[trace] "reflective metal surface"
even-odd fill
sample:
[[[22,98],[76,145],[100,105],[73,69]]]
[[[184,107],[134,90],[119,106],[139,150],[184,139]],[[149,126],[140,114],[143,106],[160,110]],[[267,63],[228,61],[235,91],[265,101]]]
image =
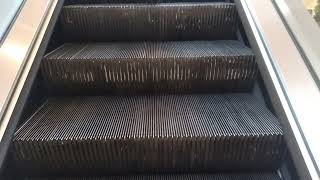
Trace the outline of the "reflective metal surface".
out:
[[[0,70],[1,74],[0,79],[0,110],[1,108],[0,117],[0,141],[1,141],[16,103],[18,99],[25,81],[29,72],[35,56],[39,47],[47,26],[52,15],[58,0],[51,0],[31,1],[31,0],[25,2],[16,20],[5,39],[0,49]]]
[[[0,2],[0,15],[1,19],[0,24],[0,42],[9,28],[11,23],[14,21],[15,17],[15,16],[18,12],[23,0],[11,0],[7,1],[3,0],[1,1]]]
[[[308,11],[305,9],[301,0],[274,0],[274,3],[283,19],[283,21],[287,26],[288,31],[291,33],[292,37],[296,42],[296,44],[303,54],[306,63],[309,67],[310,71],[314,74],[315,82],[316,80],[320,88],[320,44],[319,46],[320,38],[320,29],[318,25],[314,20]]]
[[[308,69],[299,51],[295,45],[274,6],[271,1],[263,0],[240,0],[235,1],[251,45],[256,54],[259,67],[273,104],[274,104],[276,112],[284,127],[287,142],[299,175],[304,180],[314,179],[315,180],[319,179],[319,162],[320,145],[319,141],[320,137],[318,114],[318,110],[320,106],[320,95],[319,90]]]

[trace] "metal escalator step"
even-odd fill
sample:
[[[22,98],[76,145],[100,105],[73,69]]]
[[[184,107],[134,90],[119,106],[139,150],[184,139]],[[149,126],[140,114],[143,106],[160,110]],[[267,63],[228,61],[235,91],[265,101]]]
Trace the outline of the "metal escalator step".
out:
[[[114,174],[121,173],[162,172],[210,172],[222,170],[238,171],[239,170],[276,169],[281,161],[284,152],[283,141],[283,132],[277,119],[256,99],[252,96],[247,94],[234,94],[230,95],[163,95],[93,97],[79,97],[51,98],[41,107],[16,131],[13,142],[18,166],[26,172],[39,173],[58,173],[85,174],[108,173]]]
[[[231,3],[173,3],[143,4],[113,4],[91,5],[72,5],[64,6],[60,16],[62,30],[65,41],[136,41],[159,40],[212,40],[235,39],[237,26],[238,17],[235,5]]]
[[[122,176],[118,176],[98,177],[62,177],[40,178],[26,178],[26,180],[281,180],[281,179],[277,173],[269,172],[256,172],[254,173],[235,173],[213,174],[177,174],[155,175],[142,175]]]
[[[74,4],[99,4],[116,3],[173,3],[178,2],[182,3],[187,2],[198,2],[200,1],[194,0],[65,0],[65,4],[67,5]],[[225,0],[202,0],[201,2],[225,2]]]
[[[182,92],[246,92],[251,89],[257,73],[257,67],[252,50],[237,41],[227,40],[225,41],[199,41],[165,42],[103,43],[75,44],[66,44],[45,56],[42,63],[42,74],[51,91],[64,93],[78,93],[99,92],[99,94],[108,93],[138,93],[171,92],[175,93]]]

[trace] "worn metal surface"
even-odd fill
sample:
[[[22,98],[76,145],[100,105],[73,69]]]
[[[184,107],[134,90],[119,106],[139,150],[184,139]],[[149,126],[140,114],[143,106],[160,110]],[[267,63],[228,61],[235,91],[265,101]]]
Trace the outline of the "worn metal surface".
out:
[[[126,4],[115,4],[93,5],[73,5],[65,6],[61,13],[61,25],[63,34],[66,41],[129,41],[158,40],[162,41],[169,40],[208,40],[217,39],[221,40],[236,39],[236,34],[238,17],[234,4],[230,3],[177,3],[143,4],[135,4],[130,3]]]
[[[35,174],[48,173],[88,174],[103,173],[174,172],[210,172],[220,170],[275,170],[279,166],[285,151],[283,141],[282,130],[278,121],[259,101],[249,94],[232,94],[228,95],[188,95],[136,96],[84,97],[51,98],[17,130],[13,141],[18,165],[25,171]]]
[[[241,173],[223,174],[219,173],[215,174],[185,174],[181,175],[177,174],[157,175],[146,175],[122,176],[118,176],[98,177],[67,177],[53,178],[55,177],[49,178],[28,178],[25,180],[280,180],[280,177],[275,173],[261,172],[257,172],[255,173]]]
[[[239,42],[230,41],[199,41],[167,42],[146,42],[124,43],[96,43],[74,44],[66,44],[55,50],[44,57],[41,68],[42,74],[51,93],[71,94],[88,94],[96,93],[100,94],[113,93],[131,94],[136,93],[163,93],[168,92],[172,93],[185,92],[245,92],[251,90],[254,80],[256,79],[257,69],[253,54],[250,49]]]

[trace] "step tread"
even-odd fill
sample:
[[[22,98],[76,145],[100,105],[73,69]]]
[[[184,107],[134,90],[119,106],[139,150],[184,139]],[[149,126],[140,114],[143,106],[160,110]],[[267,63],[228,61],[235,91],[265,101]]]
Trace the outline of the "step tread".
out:
[[[74,4],[99,4],[116,3],[173,3],[177,2],[181,3],[192,2],[198,2],[195,0],[65,0],[65,4],[67,5]],[[203,2],[225,2],[225,0],[203,0],[205,1],[200,1]]]
[[[222,57],[247,56],[252,57],[253,53],[251,49],[238,41],[232,40],[219,40],[215,41],[188,41],[154,42],[115,42],[93,43],[67,43],[61,46],[54,51],[46,55],[44,59],[74,59],[78,60],[87,59],[91,60],[122,59],[136,59],[171,58],[193,58],[198,57],[202,58],[209,57],[216,57],[214,56]]]
[[[177,174],[155,175],[140,175],[124,176],[120,176],[98,177],[68,177],[46,178],[26,178],[26,180],[122,180],[126,179],[133,180],[149,180],[147,179],[154,180],[281,180],[281,179],[277,173],[268,172],[264,172],[260,173],[258,172],[254,172],[256,173],[227,173],[221,174],[223,173],[217,174]]]
[[[235,5],[233,3],[202,2],[198,3],[174,3],[138,4],[110,4],[76,5],[70,5],[63,7],[60,18],[62,31],[64,35],[64,39],[70,41],[122,41],[165,40],[214,40],[235,39],[238,22],[238,17]]]
[[[270,169],[277,168],[283,153],[283,132],[277,119],[268,111],[266,107],[249,94],[233,94],[231,95],[189,95],[106,97],[79,97],[51,98],[28,120],[15,133],[14,142],[17,158],[21,164],[26,163],[25,168],[29,167],[42,169],[72,172],[76,170],[80,171],[99,172],[103,169],[103,173],[144,172],[189,172],[244,169]]]
[[[15,140],[37,140],[57,138],[60,139],[89,139],[130,138],[201,137],[234,136],[252,136],[275,135],[281,135],[282,131],[279,123],[275,117],[262,105],[254,99],[251,95],[244,94],[232,95],[189,95],[129,96],[93,97],[89,96],[85,97],[77,97],[51,98],[27,121],[26,126],[22,126],[16,133]],[[40,131],[41,127],[48,124],[45,132]],[[86,135],[82,133],[86,130]],[[41,137],[37,135],[41,132]],[[120,129],[122,132],[115,131]],[[56,137],[57,134],[62,137]],[[125,128],[130,127],[134,129]]]
[[[61,88],[61,91],[68,91],[75,92],[86,89],[106,91],[117,91],[121,89],[132,92],[169,91],[177,92],[208,91],[212,92],[216,90],[227,91],[245,91],[251,88],[256,76],[257,70],[257,66],[252,51],[241,43],[237,41],[227,40],[222,41],[192,41],[170,42],[146,42],[120,43],[122,42],[70,44],[65,44],[45,56],[42,63],[42,74],[51,87],[48,89],[57,89]]]

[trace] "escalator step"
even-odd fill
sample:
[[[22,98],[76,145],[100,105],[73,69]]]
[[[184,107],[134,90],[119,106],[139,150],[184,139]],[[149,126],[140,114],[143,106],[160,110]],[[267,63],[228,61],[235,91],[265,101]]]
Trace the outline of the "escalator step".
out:
[[[123,176],[119,176],[97,177],[61,177],[41,178],[28,178],[25,180],[281,180],[279,176],[275,173],[271,173],[267,172],[261,173],[257,172],[259,173],[235,173],[213,174],[178,174],[156,175],[143,175]]]
[[[126,173],[157,172],[210,172],[222,170],[254,170],[261,169],[268,170],[277,168],[282,158],[284,152],[283,143],[283,132],[277,119],[259,101],[249,94],[233,94],[229,95],[175,95],[119,96],[101,97],[97,96],[85,97],[69,97],[51,98],[18,129],[14,138],[15,156],[19,167],[25,171],[35,173],[67,173],[72,174],[87,173],[91,174],[100,173],[109,173],[113,174]]]
[[[99,4],[116,3],[167,3],[182,2],[180,3],[187,2],[198,2],[200,1],[194,0],[65,0],[65,4],[67,5],[74,4]],[[224,0],[203,0],[201,2],[227,2]]]
[[[81,93],[85,94],[91,92],[100,94],[107,93],[156,93],[171,92],[175,93],[184,92],[246,92],[251,89],[257,73],[257,66],[252,51],[247,47],[236,41],[229,40],[223,41],[199,41],[165,42],[105,43],[73,44],[66,44],[45,56],[42,63],[42,74],[51,91],[57,93]]]
[[[64,7],[61,13],[61,26],[65,41],[125,41],[170,40],[220,40],[235,39],[237,26],[238,17],[235,5],[231,3],[219,3],[171,3],[149,4],[113,4],[91,5],[69,5]]]

